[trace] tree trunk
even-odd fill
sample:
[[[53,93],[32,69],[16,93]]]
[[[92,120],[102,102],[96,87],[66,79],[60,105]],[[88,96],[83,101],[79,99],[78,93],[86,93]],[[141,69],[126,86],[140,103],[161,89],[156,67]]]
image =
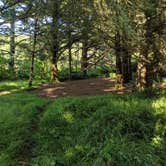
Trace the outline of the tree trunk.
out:
[[[151,72],[147,69],[149,69],[148,67],[149,59],[148,61],[148,56],[150,44],[146,38],[146,45],[145,43],[142,47],[142,51],[139,58],[137,69],[137,87],[139,91],[143,91],[145,88],[146,87],[147,87],[151,84],[149,83],[148,82],[149,76],[149,72]]]
[[[70,45],[68,50],[69,52],[69,78],[71,81],[72,77],[72,58],[71,49],[71,45]]]
[[[143,91],[145,87],[146,83],[146,75],[147,71],[146,64],[144,60],[144,57],[141,55],[140,55],[137,67],[137,87],[139,91]]]
[[[128,42],[128,38],[125,31],[124,31],[121,37],[121,52],[122,60],[123,76],[123,83],[128,83],[132,80],[132,76],[131,61],[131,57],[130,53],[129,49],[130,50]]]
[[[32,83],[34,75],[34,68],[35,54],[36,47],[37,37],[37,25],[38,19],[35,19],[34,29],[33,42],[32,50],[31,63],[30,71],[29,80],[29,87],[33,86],[32,85]]]
[[[131,54],[129,54],[128,59],[128,71],[129,75],[129,79],[131,82],[133,78],[132,73],[132,67],[131,58]]]
[[[152,80],[150,78],[150,71],[151,73],[150,68],[150,61],[148,55],[149,57],[150,46],[153,41],[152,40],[153,36],[152,38],[153,35],[150,27],[151,25],[151,21],[148,17],[147,20],[147,21],[145,25],[145,41],[141,46],[141,50],[139,59],[137,69],[137,87],[139,91],[143,91],[145,88],[146,87],[150,87],[152,84]]]
[[[78,59],[79,55],[79,52],[77,50],[75,53],[76,60],[75,61],[75,70],[77,74],[78,68],[78,63],[79,57]]]
[[[125,40],[127,40],[127,38],[126,38],[124,33],[123,35],[125,36],[120,36],[120,35],[118,32],[115,36],[115,46],[116,62],[116,66],[117,84],[121,84],[122,87],[124,83],[129,83],[132,78],[131,61],[131,55],[129,53],[128,49],[129,49],[127,44]]]
[[[56,62],[52,62],[51,69],[51,79],[53,83],[59,82],[58,81],[58,77],[57,73],[58,75],[57,63]]]
[[[57,83],[58,81],[58,75],[57,60],[58,50],[56,42],[53,44],[55,44],[52,51],[52,59],[51,64],[52,62],[51,67],[51,79],[52,83]]]
[[[60,6],[60,1],[53,1],[52,10],[52,16],[53,20],[52,21],[50,39],[51,37],[51,58],[52,56],[51,63],[52,63],[51,66],[51,79],[52,83],[54,83],[58,82],[58,72],[57,63],[58,59],[59,45],[58,37],[59,31],[59,19],[60,15],[59,17],[60,12],[59,14]]]
[[[131,63],[131,56],[129,54],[128,49],[126,46],[123,50],[122,55],[123,53],[122,58],[122,62],[123,74],[122,72],[123,78],[123,83],[128,83],[132,80],[132,76]]]
[[[123,86],[123,72],[122,63],[121,48],[121,42],[120,35],[118,32],[115,36],[115,48],[116,62],[116,87],[119,88]]]
[[[14,73],[14,62],[15,48],[15,19],[16,15],[15,11],[15,7],[14,5],[10,11],[10,15],[11,19],[10,24],[10,52],[9,67],[10,71],[12,74],[13,77]]]
[[[69,39],[68,48],[68,54],[69,58],[68,56],[69,70],[69,78],[71,81],[72,77],[72,53],[71,48],[72,50],[71,36],[71,32],[69,29],[68,36],[68,41]],[[69,26],[70,28],[70,23]]]
[[[81,65],[82,72],[84,79],[87,75],[87,71],[88,63],[88,59],[87,55],[88,51],[88,44],[86,40],[84,40],[82,47],[82,58],[81,62],[82,60]]]

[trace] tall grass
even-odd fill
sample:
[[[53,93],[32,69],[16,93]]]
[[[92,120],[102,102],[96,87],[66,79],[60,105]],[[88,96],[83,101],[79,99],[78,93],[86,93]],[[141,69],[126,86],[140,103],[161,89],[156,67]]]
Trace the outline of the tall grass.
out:
[[[34,149],[33,165],[38,166],[52,166],[56,165],[75,166],[123,166],[161,166],[165,164],[166,160],[165,156],[166,148],[166,99],[162,95],[157,98],[147,98],[147,94],[130,94],[121,96],[115,95],[88,97],[73,97],[58,99],[49,106],[42,117],[39,126],[39,131],[36,133],[35,138],[37,142],[37,145]]]
[[[166,103],[165,92],[157,92],[157,93],[145,91],[145,93],[117,95],[113,94],[111,95],[87,97],[70,97],[57,99],[55,100],[39,97],[25,93],[18,93],[2,96],[0,96],[0,165],[5,166],[17,166],[20,157],[27,146],[26,145],[27,141],[32,141],[36,143],[31,145],[32,153],[30,155],[32,163],[27,163],[36,166],[58,166],[62,165],[69,166],[133,166],[163,166],[166,162],[166,158],[165,154],[166,150]],[[34,131],[32,131],[32,124],[35,119],[39,119],[36,121],[38,128]],[[42,114],[38,114],[41,108],[44,112]]]
[[[16,165],[17,161],[16,160],[22,151],[25,145],[24,145],[26,141],[31,135],[31,124],[33,119],[36,118],[37,112],[37,110],[45,104],[46,100],[40,98],[33,95],[17,94],[13,94],[11,95],[1,96],[0,99],[0,165],[3,166],[11,166]]]

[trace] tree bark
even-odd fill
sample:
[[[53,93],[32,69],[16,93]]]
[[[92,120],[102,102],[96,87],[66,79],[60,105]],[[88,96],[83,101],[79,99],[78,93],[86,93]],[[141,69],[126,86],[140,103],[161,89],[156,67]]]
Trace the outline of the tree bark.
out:
[[[31,63],[30,71],[29,80],[29,84],[28,82],[30,88],[32,85],[32,83],[34,75],[34,68],[35,54],[36,47],[37,37],[37,29],[38,19],[35,19],[34,29],[33,42],[32,50]]]
[[[51,79],[53,83],[56,83],[58,81],[58,77],[57,73],[58,75],[57,63],[56,62],[52,62],[51,69]]]
[[[69,29],[68,34],[68,58],[69,72],[69,80],[73,79],[72,78],[72,46],[71,37],[71,33],[70,22],[68,25]]]
[[[82,57],[81,64],[82,74],[84,78],[87,76],[87,71],[88,63],[88,59],[87,55],[88,51],[88,44],[86,40],[84,40],[82,44]]]
[[[58,72],[57,63],[58,59],[59,45],[58,39],[59,29],[59,16],[60,12],[59,14],[60,6],[60,1],[53,1],[52,8],[53,6],[52,11],[52,19],[53,19],[52,21],[50,39],[51,37],[51,58],[52,56],[51,63],[52,63],[51,66],[51,79],[52,83],[54,83],[58,82]]]
[[[52,62],[51,67],[51,79],[52,83],[54,83],[58,82],[58,71],[57,64],[57,60],[58,50],[56,42],[55,44],[52,51],[52,59],[51,64]]]
[[[15,42],[15,16],[16,18],[15,6],[12,6],[11,10],[10,11],[10,15],[11,19],[10,24],[10,52],[9,67],[10,71],[12,74],[13,76],[14,74],[14,62],[15,48],[16,47]]]
[[[123,83],[128,83],[132,80],[132,76],[131,61],[131,55],[129,50],[130,50],[128,42],[128,38],[125,31],[124,31],[121,38],[121,48],[122,60],[123,76]]]
[[[71,44],[69,44],[68,53],[69,51],[69,78],[71,81],[72,77],[72,57],[71,48]]]
[[[117,88],[122,87],[123,85],[123,74],[122,63],[121,48],[121,42],[120,35],[118,32],[115,36],[115,48],[116,62],[116,84]]]
[[[123,79],[123,83],[128,83],[132,80],[132,76],[131,63],[131,57],[128,51],[128,49],[129,48],[125,47],[122,52],[122,63],[123,73],[122,71]]]
[[[152,42],[153,35],[152,31],[150,27],[151,27],[151,19],[147,17],[147,21],[145,25],[145,40],[141,46],[140,56],[138,61],[137,72],[137,87],[139,91],[143,91],[146,87],[148,87],[152,85],[152,81],[150,77],[150,61],[148,55],[149,57],[150,46],[153,41]]]
[[[147,70],[146,63],[143,56],[141,55],[140,55],[137,67],[137,87],[139,91],[143,91],[145,87],[146,83],[146,78]]]
[[[117,80],[117,84],[123,84],[121,85],[122,87],[124,83],[129,83],[132,79],[131,61],[131,56],[128,50],[129,49],[127,44],[125,40],[127,40],[127,39],[126,37],[125,39],[125,34],[123,34],[124,36],[120,36],[119,31],[115,36],[115,47],[116,63],[116,70]],[[119,79],[120,77],[120,81]]]

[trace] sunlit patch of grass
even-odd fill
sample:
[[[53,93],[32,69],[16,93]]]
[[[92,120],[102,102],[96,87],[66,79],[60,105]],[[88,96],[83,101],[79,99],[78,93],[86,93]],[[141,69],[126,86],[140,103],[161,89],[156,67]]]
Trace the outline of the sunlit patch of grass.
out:
[[[161,142],[164,140],[159,136],[155,136],[152,140],[152,144],[156,146],[161,145]]]
[[[24,81],[18,80],[20,81],[6,81],[0,82],[0,90],[9,90],[18,89],[22,89],[26,87],[27,86],[27,82],[25,81]]]
[[[28,80],[17,80],[15,81],[4,81],[0,82],[0,96],[3,95],[12,93],[24,90],[26,90],[30,89],[28,86]],[[33,87],[31,88],[34,88],[38,86],[41,82],[42,81],[34,80]]]
[[[64,118],[67,122],[72,123],[74,120],[73,115],[69,112],[65,112],[63,115]]]
[[[13,90],[15,91],[11,90],[13,91],[2,91],[0,92],[0,96],[9,94],[17,91]]]
[[[156,114],[161,113],[162,113],[166,114],[166,97],[162,97],[160,98],[159,98],[153,101],[152,103],[152,107],[156,110]]]

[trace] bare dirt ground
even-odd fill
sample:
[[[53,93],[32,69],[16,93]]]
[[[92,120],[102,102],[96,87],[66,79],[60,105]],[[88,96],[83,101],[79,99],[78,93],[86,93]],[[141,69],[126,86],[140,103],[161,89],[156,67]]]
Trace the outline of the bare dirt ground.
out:
[[[43,84],[41,85],[35,90],[32,92],[39,94],[37,95],[49,97],[56,98],[64,96],[88,96],[104,94],[108,94],[113,92],[122,93],[126,91],[131,91],[133,87],[133,85],[131,84],[129,84],[122,88],[118,89],[115,88],[115,81],[114,79],[106,78],[90,78],[92,79],[79,80],[73,81],[69,81],[58,83],[53,85],[47,84]]]

